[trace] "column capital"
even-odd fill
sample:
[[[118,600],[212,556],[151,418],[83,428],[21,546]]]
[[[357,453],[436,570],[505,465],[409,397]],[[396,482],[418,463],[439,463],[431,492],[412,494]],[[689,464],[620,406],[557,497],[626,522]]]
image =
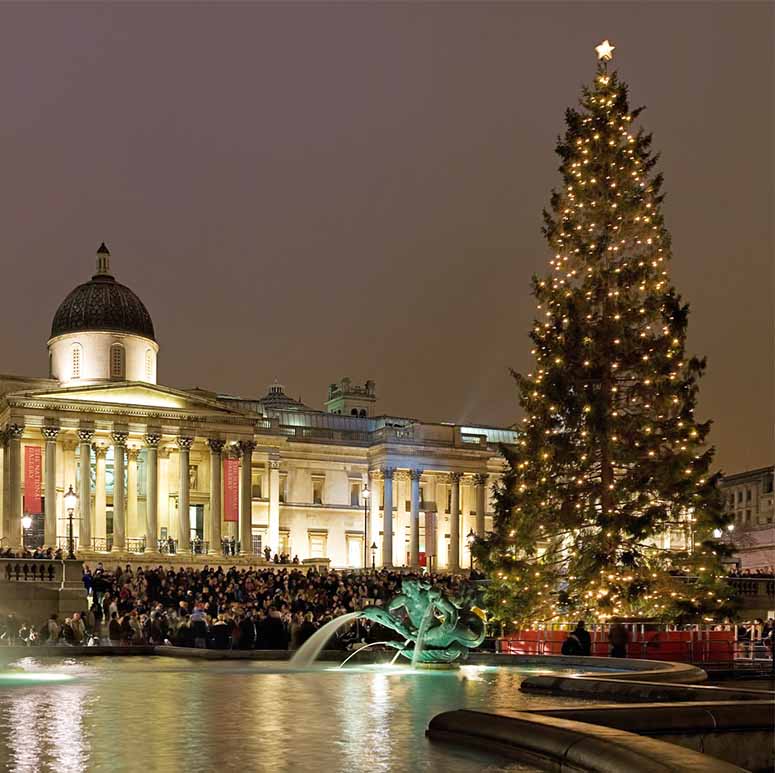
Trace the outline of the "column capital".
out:
[[[139,447],[132,447],[127,448],[127,457],[129,461],[136,461],[139,455],[140,451]]]
[[[215,438],[209,438],[207,442],[210,449],[211,453],[216,454],[221,454],[225,445],[226,440]]]
[[[423,471],[421,468],[414,468],[409,470],[409,475],[411,480],[415,481],[415,480],[419,481],[422,477]]]
[[[478,473],[474,475],[474,481],[476,485],[486,485],[490,476],[486,473]]]
[[[19,424],[13,423],[7,425],[6,430],[7,438],[10,440],[20,440],[24,432],[25,426]]]
[[[92,448],[97,459],[105,458],[107,451],[107,447],[98,445],[93,443]]]
[[[115,431],[110,434],[112,438],[114,446],[125,446],[128,436],[128,432],[120,431]]]
[[[69,451],[74,451],[78,444],[75,438],[69,434],[65,434],[61,442],[64,450]]]
[[[256,442],[252,440],[240,440],[238,446],[239,444],[239,449],[242,455],[251,454],[256,447]]]
[[[368,470],[368,479],[374,481],[379,481],[382,477],[382,473],[380,469],[376,468],[372,468]]]
[[[280,468],[280,460],[276,458],[270,458],[268,461],[270,469],[275,470],[279,470]]]
[[[389,480],[393,478],[395,472],[395,468],[386,466],[381,469],[382,475],[384,479]]]
[[[189,451],[194,441],[194,438],[190,436],[179,436],[176,438],[176,442],[180,450],[184,450]]]
[[[158,448],[159,444],[161,441],[161,434],[149,432],[144,437],[144,442],[148,448]]]
[[[171,452],[171,447],[167,446],[158,446],[158,459],[169,459]]]
[[[90,444],[94,436],[94,430],[88,429],[80,429],[76,432],[81,443],[85,443]]]
[[[449,472],[449,478],[452,484],[456,484],[459,483],[463,476],[463,473],[459,472]]]
[[[60,431],[60,427],[51,425],[52,426],[45,426],[41,428],[41,433],[46,440],[47,441],[56,441],[58,435]]]

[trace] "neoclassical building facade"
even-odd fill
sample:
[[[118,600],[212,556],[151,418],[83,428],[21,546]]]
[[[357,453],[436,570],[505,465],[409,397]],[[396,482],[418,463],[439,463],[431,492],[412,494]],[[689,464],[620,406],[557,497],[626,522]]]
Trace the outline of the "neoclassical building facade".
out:
[[[34,378],[0,375],[0,426],[2,545],[14,548],[27,544],[64,545],[69,531],[63,496],[71,485],[79,496],[73,526],[79,554],[143,554],[146,559],[163,550],[217,556],[232,538],[248,561],[265,550],[306,559],[326,558],[336,567],[397,566],[461,567],[469,564],[467,535],[483,533],[491,523],[491,488],[504,468],[498,445],[515,441],[511,429],[433,423],[376,414],[375,383],[353,384],[348,378],[330,386],[322,409],[316,410],[288,397],[277,383],[262,397],[253,399],[202,390],[179,390],[156,383],[158,347],[151,317],[138,296],[112,276],[108,249],[102,244],[98,252],[96,274],[69,294],[54,315],[49,342],[49,378]]]

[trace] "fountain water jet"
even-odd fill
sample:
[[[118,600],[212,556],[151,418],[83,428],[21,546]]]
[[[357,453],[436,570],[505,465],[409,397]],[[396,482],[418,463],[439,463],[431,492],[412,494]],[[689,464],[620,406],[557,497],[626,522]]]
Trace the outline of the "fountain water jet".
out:
[[[314,662],[327,642],[338,629],[349,623],[359,617],[359,611],[342,615],[330,621],[312,635],[299,649],[293,656],[290,661],[290,667],[308,667]]]

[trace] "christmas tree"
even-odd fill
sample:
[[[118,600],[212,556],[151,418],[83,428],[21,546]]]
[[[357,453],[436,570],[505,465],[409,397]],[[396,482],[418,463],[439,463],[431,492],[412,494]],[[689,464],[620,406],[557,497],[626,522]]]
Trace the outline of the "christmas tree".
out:
[[[565,135],[557,144],[563,187],[552,194],[550,210],[544,213],[544,232],[553,256],[547,276],[532,279],[538,314],[531,333],[535,366],[527,375],[514,374],[524,415],[515,448],[504,449],[508,469],[497,491],[494,530],[474,548],[491,577],[488,602],[491,613],[511,628],[536,620],[555,620],[588,615],[598,620],[634,616],[681,621],[714,619],[730,612],[729,592],[722,575],[720,533],[727,525],[716,475],[709,472],[714,450],[705,444],[711,424],[694,418],[698,384],[706,363],[685,353],[688,307],[669,282],[670,238],[662,216],[662,176],[654,171],[658,158],[651,150],[651,136],[633,125],[641,110],[629,108],[627,86],[607,67],[613,50],[607,41],[597,48],[599,63],[594,84],[584,88],[579,109],[567,109]]]

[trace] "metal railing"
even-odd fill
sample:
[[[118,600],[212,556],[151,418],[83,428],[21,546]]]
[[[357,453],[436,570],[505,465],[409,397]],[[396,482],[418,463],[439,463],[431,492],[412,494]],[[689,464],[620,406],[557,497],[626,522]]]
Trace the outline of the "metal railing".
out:
[[[134,553],[144,553],[146,549],[146,542],[145,538],[128,538],[126,541],[126,551]]]
[[[164,554],[172,555],[177,553],[178,541],[172,538],[165,539],[159,539],[157,543],[157,548],[159,553]]]
[[[196,555],[208,554],[209,550],[209,541],[205,541],[198,539],[191,542],[191,552]]]
[[[70,542],[68,537],[64,536],[58,536],[56,544],[58,548],[65,550],[69,549]],[[78,537],[74,536],[72,542],[73,540],[73,549],[77,551],[78,545]]]
[[[113,547],[113,540],[112,536],[103,538],[99,537],[92,538],[91,545],[93,551],[100,552],[110,552]]]

